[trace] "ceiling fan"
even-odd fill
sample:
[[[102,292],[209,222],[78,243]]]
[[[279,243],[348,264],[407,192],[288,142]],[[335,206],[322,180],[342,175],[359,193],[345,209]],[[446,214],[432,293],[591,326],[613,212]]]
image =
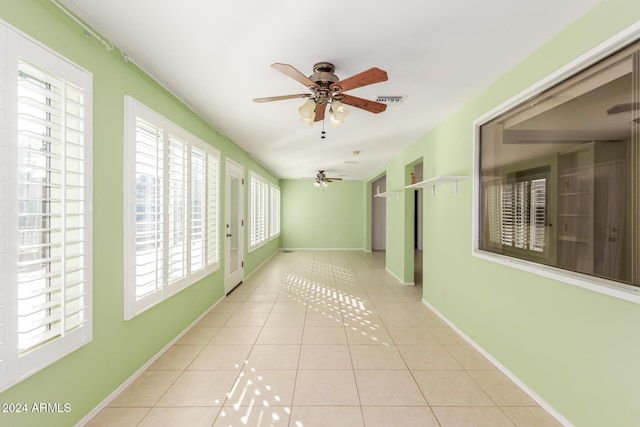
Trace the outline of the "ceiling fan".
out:
[[[631,102],[633,103],[618,104],[613,106],[606,110],[609,115],[632,111],[640,109],[640,102]]]
[[[350,90],[388,80],[387,73],[379,68],[374,67],[341,81],[334,73],[336,66],[327,62],[318,62],[313,67],[313,74],[308,77],[289,64],[275,63],[270,66],[299,82],[307,87],[312,93],[306,93],[259,98],[252,99],[253,101],[259,103],[298,98],[309,98],[298,110],[302,121],[311,126],[316,122],[324,120],[327,107],[328,105],[332,122],[341,124],[348,113],[345,104],[377,114],[387,109],[385,104],[356,97],[343,93]]]
[[[327,177],[324,170],[319,170],[316,176],[314,184],[315,187],[320,188],[320,187],[325,188],[329,185],[327,184],[330,183],[334,181],[342,180],[342,178],[334,177]]]

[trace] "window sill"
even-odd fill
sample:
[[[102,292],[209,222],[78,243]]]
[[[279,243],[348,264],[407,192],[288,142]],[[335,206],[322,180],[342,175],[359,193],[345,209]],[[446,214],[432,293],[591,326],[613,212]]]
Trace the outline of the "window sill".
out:
[[[640,289],[633,286],[622,283],[557,268],[489,252],[475,249],[472,254],[474,257],[531,273],[540,276],[609,296],[638,304],[640,304]]]
[[[261,248],[267,244],[268,242],[268,240],[266,240],[253,246],[249,246],[247,249],[247,253],[250,253],[255,251]]]

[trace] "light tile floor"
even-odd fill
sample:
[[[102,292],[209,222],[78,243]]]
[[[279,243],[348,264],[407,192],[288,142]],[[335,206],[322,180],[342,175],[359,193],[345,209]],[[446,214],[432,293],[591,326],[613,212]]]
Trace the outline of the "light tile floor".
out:
[[[422,286],[402,286],[384,270],[384,252],[367,253],[356,251],[298,251],[291,253],[279,253],[221,302],[91,421],[88,426],[289,426],[293,427],[464,426],[557,426],[561,425],[458,335],[421,302]]]

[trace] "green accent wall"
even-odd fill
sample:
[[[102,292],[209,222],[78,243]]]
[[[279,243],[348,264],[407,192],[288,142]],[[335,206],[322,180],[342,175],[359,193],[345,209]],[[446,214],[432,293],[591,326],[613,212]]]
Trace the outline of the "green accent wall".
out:
[[[240,148],[217,131],[131,63],[124,63],[118,49],[108,52],[94,38],[85,38],[84,30],[47,0],[0,0],[0,19],[93,73],[93,145],[94,151],[93,174],[94,208],[93,279],[93,341],[0,394],[0,403],[51,403],[70,404],[71,411],[67,413],[0,414],[0,426],[72,426],[84,417],[166,345],[223,296],[224,267],[166,301],[150,309],[129,321],[123,321],[123,136],[124,96],[130,95],[221,151],[221,177],[224,177],[224,159],[228,156],[248,170],[253,170],[276,184],[278,180],[253,160]],[[280,242],[276,239],[258,250],[245,254],[245,275],[249,274],[277,250]],[[224,212],[224,186],[221,190],[221,217]]]
[[[280,184],[281,188],[282,208],[282,229],[281,236],[283,248],[328,249],[334,248],[347,249],[365,249],[365,229],[367,225],[365,210],[365,199],[366,195],[365,186],[362,181],[335,181],[329,184],[327,188],[321,189],[316,188],[311,180],[282,180]]]
[[[576,426],[640,426],[640,406],[637,401],[640,382],[640,334],[640,305],[549,279],[472,256],[472,225],[473,121],[605,41],[640,20],[640,2],[633,0],[605,0],[576,22],[551,39],[537,51],[495,82],[462,108],[372,175],[369,182],[386,172],[388,190],[402,189],[407,166],[419,158],[424,158],[424,179],[442,175],[466,175],[471,177],[458,183],[458,195],[453,195],[453,184],[445,184],[436,188],[435,199],[428,190],[424,198],[424,250],[423,255],[424,299],[491,355],[564,417]],[[399,202],[387,204],[387,268],[400,278],[406,280],[409,260],[402,241],[396,237],[406,234],[406,203],[401,199],[409,196],[405,191]]]

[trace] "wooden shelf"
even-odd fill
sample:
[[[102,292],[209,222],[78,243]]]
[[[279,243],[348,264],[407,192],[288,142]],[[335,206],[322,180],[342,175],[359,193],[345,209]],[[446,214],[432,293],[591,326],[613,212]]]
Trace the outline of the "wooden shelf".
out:
[[[432,196],[435,196],[435,188],[436,186],[448,183],[453,183],[454,187],[453,194],[457,194],[457,185],[458,181],[468,178],[467,176],[436,176],[436,177],[413,184],[405,187],[405,189],[413,189],[418,190],[424,188],[432,188]]]

